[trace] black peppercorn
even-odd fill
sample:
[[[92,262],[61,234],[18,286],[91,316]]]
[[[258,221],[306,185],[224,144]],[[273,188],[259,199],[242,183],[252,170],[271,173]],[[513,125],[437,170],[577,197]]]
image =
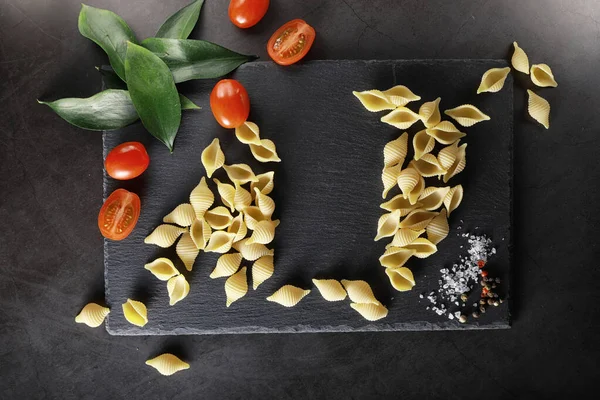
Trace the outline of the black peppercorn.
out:
[[[479,306],[481,307],[479,308],[481,313],[485,313],[486,311],[485,306],[481,305],[483,306]]]
[[[472,314],[472,315],[474,318],[478,318],[480,317],[480,313],[478,311],[474,311]]]

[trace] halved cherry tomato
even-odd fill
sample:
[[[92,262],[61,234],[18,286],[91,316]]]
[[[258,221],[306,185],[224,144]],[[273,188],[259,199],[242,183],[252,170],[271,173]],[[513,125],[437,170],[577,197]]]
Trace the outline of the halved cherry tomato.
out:
[[[105,201],[98,215],[98,225],[102,235],[109,239],[118,241],[126,238],[133,230],[138,220],[140,213],[141,205],[139,197],[135,194],[124,189],[116,189]]]
[[[303,20],[299,19],[295,19],[285,24],[276,31],[269,40],[267,46],[268,55],[278,64],[283,65],[289,65],[298,61],[304,57],[311,47],[314,41],[316,33],[314,29]]]
[[[250,110],[250,102],[248,94],[246,90],[238,81],[230,79],[225,79],[218,82],[213,89],[210,96],[210,104],[213,115],[219,124],[225,128],[235,128],[241,126],[248,118]]]
[[[117,146],[110,151],[107,156],[104,164],[108,175],[115,179],[122,180],[126,180],[135,178],[142,174],[147,168],[150,161],[149,156],[143,144],[139,142],[126,142]]]
[[[255,25],[263,18],[267,11],[269,6],[269,0],[231,0],[228,11],[229,17],[232,23],[240,28],[248,28]]]

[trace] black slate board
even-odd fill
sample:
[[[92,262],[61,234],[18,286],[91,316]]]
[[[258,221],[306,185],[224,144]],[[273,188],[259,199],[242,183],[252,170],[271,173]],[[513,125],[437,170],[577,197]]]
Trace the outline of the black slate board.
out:
[[[252,102],[250,120],[260,125],[262,137],[275,140],[282,164],[261,164],[254,161],[247,147],[237,141],[231,131],[219,127],[210,113],[208,98],[215,81],[197,81],[183,88],[204,110],[185,112],[173,155],[138,124],[119,131],[104,133],[104,153],[123,141],[138,140],[147,145],[152,164],[142,177],[130,182],[119,182],[104,176],[104,197],[120,186],[139,193],[143,211],[135,231],[122,242],[105,241],[106,302],[112,309],[106,326],[109,333],[117,335],[138,335],[412,330],[508,328],[511,321],[507,302],[463,326],[426,310],[428,302],[418,295],[437,288],[440,269],[455,262],[466,250],[466,240],[457,233],[481,231],[493,239],[498,252],[490,261],[490,272],[508,282],[511,259],[512,143],[512,79],[509,75],[503,90],[495,94],[475,94],[481,75],[489,68],[506,66],[503,60],[434,60],[430,61],[318,61],[282,68],[268,61],[245,64],[232,75],[246,86]],[[381,89],[404,83],[427,102],[441,96],[441,110],[472,102],[490,116],[492,120],[467,129],[467,169],[449,183],[462,183],[466,191],[461,207],[450,216],[451,232],[433,257],[408,262],[418,283],[411,292],[395,293],[378,261],[387,241],[373,242],[380,214],[382,153],[383,146],[402,132],[378,121],[383,113],[368,113],[352,94],[352,90]],[[172,257],[181,271],[185,270],[172,250],[143,244],[143,240],[177,204],[188,201],[188,195],[204,174],[199,155],[215,136],[220,139],[228,163],[246,162],[258,173],[275,169],[276,188],[272,195],[278,205],[274,217],[282,219],[273,244],[276,250],[276,273],[256,291],[250,289],[246,297],[225,308],[224,279],[208,279],[219,254],[201,252],[191,273],[184,272],[192,287],[188,298],[170,308],[165,284],[143,269],[144,264],[160,256]],[[364,279],[371,284],[377,297],[390,309],[387,319],[369,323],[349,307],[349,301],[331,303],[324,301],[315,289],[295,307],[288,309],[264,299],[287,282],[310,289],[312,278]],[[129,297],[147,303],[150,322],[142,329],[125,322],[120,305]],[[412,134],[423,128],[419,124],[408,130]],[[478,301],[473,295],[468,304]]]

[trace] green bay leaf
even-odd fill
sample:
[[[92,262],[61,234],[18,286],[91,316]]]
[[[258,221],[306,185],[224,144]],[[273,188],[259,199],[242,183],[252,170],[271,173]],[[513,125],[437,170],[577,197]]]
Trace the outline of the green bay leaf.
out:
[[[204,0],[197,0],[184,7],[168,18],[161,26],[155,36],[160,38],[187,39],[197,22]]]

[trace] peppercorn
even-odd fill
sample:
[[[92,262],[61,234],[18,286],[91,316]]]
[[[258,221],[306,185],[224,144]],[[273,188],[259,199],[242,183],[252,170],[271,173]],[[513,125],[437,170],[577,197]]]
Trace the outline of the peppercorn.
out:
[[[488,283],[486,283],[484,287],[489,291],[491,288],[492,290],[492,285],[491,285]]]
[[[487,292],[487,297],[492,298],[494,297],[494,293],[490,292]]]
[[[485,286],[485,281],[483,280],[481,280],[480,283],[481,286]]]
[[[467,316],[463,314],[459,316],[459,322],[464,324],[465,323],[467,322]]]
[[[497,307],[498,305],[499,307],[500,302],[499,304],[499,300],[498,302],[497,300],[493,302],[493,305]]]
[[[487,304],[491,306],[492,304],[493,306],[493,300],[492,299],[488,299],[487,302]]]
[[[497,278],[495,279],[496,283],[500,284],[501,283],[501,279],[499,278]]]
[[[485,299],[481,299],[479,303],[481,304],[479,305],[485,305],[486,304],[486,300]]]
[[[503,299],[501,298],[499,298],[499,303],[503,303]]]
[[[466,302],[468,299],[468,295],[465,293],[464,292],[461,296],[461,300],[464,302]]]
[[[482,269],[481,274],[483,277],[487,277],[488,273],[486,270],[483,270]]]
[[[473,317],[477,319],[478,318],[480,317],[480,312],[476,311],[475,310],[472,314]]]
[[[483,305],[479,307],[479,309],[481,313],[485,313],[486,311],[485,305],[484,307]]]

